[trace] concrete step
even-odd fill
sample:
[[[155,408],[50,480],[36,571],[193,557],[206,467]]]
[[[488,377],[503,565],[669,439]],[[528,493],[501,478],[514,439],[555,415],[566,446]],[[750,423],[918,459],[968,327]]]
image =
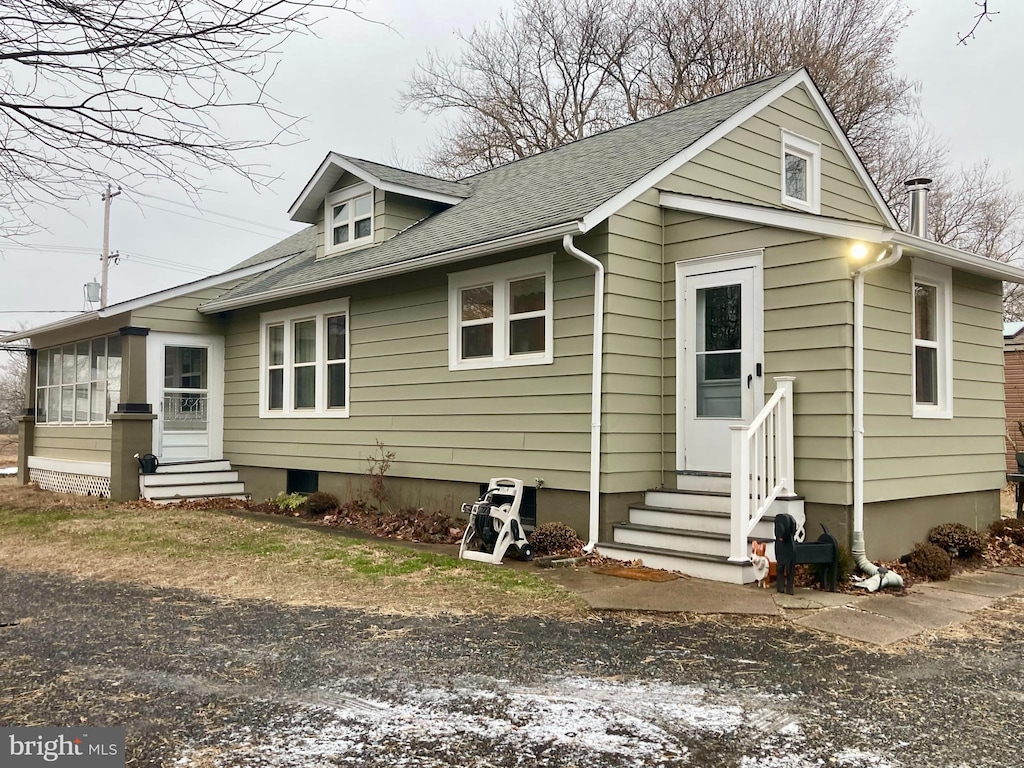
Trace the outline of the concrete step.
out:
[[[631,523],[615,523],[613,527],[613,543],[617,545],[625,544],[651,547],[659,549],[728,557],[730,548],[730,537],[728,533],[690,531]]]
[[[186,501],[202,499],[214,499],[218,498],[245,501],[249,499],[249,495],[245,493],[231,494],[233,493],[215,494],[201,493],[197,495],[184,495],[172,497],[164,497],[152,498],[148,499],[155,504],[171,504]]]
[[[731,488],[731,477],[730,473],[720,472],[677,471],[677,489],[694,492],[707,491],[730,492]]]
[[[157,468],[156,474],[167,474],[214,471],[231,471],[231,466],[229,461],[225,460],[200,460],[198,461],[189,461],[160,463]]]
[[[715,511],[729,513],[731,506],[731,494],[727,491],[692,491],[664,488],[646,490],[645,495],[644,505],[679,510]]]
[[[215,471],[197,471],[186,473],[161,473],[145,475],[141,475],[143,487],[153,488],[177,485],[189,485],[197,483],[238,483],[238,471]]]
[[[686,531],[730,534],[731,513],[727,512],[700,510],[684,510],[646,505],[631,505],[628,511],[630,523]],[[767,515],[755,525],[754,534],[757,539],[774,539],[774,515]]]
[[[244,484],[240,482],[226,482],[222,483],[193,483],[143,488],[143,496],[151,500],[182,497],[193,498],[211,497],[227,495],[245,495]]]
[[[648,567],[679,572],[698,578],[737,584],[743,584],[755,581],[752,566],[748,563],[734,563],[721,556],[670,550],[646,546],[599,542],[596,547],[601,555],[619,560],[633,560],[640,559]]]

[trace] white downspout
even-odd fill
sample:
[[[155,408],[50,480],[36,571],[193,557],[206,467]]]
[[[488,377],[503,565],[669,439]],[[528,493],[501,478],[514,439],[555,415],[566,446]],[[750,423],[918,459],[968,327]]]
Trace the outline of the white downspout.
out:
[[[595,270],[594,294],[593,351],[592,380],[590,464],[589,499],[589,519],[588,542],[583,550],[588,553],[592,551],[596,545],[599,533],[600,487],[602,391],[603,330],[603,313],[605,272],[603,264],[597,259],[576,247],[570,233],[563,236],[563,247],[566,253],[584,262]]]
[[[853,436],[853,520],[852,555],[859,569],[868,574],[869,578],[858,585],[872,592],[886,586],[903,587],[902,577],[893,572],[880,568],[866,558],[864,536],[864,369],[864,273],[895,265],[902,258],[902,246],[894,244],[890,253],[854,271],[855,332],[854,347],[854,413]]]

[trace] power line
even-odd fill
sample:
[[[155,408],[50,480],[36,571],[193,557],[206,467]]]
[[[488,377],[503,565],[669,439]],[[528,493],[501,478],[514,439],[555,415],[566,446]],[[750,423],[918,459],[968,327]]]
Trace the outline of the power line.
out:
[[[55,313],[79,313],[83,310],[42,310],[21,309],[17,310],[0,310],[0,314],[32,314]]]
[[[275,239],[280,238],[280,235],[254,231],[222,222],[215,221],[199,216],[190,215],[185,213],[143,203],[137,201],[137,203],[143,207],[148,209],[176,215],[214,225],[242,232],[253,235]]]
[[[151,266],[164,266],[168,268],[191,274],[200,274],[207,275],[216,272],[191,263],[174,261],[135,252],[121,251],[121,256],[131,256],[136,259],[136,263],[146,263],[151,261]],[[44,253],[69,253],[69,255],[91,255],[96,253],[95,249],[80,246],[46,245],[42,244],[8,245],[0,243],[0,250],[11,250]]]
[[[247,219],[234,215],[225,213],[207,208],[200,208],[199,206],[189,203],[184,203],[154,195],[139,192],[135,192],[136,195],[179,206],[190,208],[198,212],[222,217],[281,233],[287,235],[293,234],[287,229]]]

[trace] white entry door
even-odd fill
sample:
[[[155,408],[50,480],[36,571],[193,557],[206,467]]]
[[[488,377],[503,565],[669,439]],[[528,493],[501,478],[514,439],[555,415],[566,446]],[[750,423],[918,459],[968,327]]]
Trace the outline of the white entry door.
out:
[[[677,268],[677,466],[679,470],[729,472],[731,459],[730,425],[750,423],[763,399],[763,385],[761,351],[761,303],[760,252],[711,260],[698,264],[679,263]]]
[[[148,386],[156,395],[155,409],[158,417],[154,429],[154,453],[163,461],[189,461],[221,458],[223,437],[223,342],[221,338],[176,334],[151,334],[147,348]]]

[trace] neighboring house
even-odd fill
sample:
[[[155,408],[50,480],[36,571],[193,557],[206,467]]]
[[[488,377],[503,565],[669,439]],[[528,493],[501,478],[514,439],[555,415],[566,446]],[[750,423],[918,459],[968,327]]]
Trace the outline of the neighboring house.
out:
[[[208,466],[207,486],[174,486],[174,493],[238,493],[230,468],[254,497],[317,487],[345,495],[359,486],[378,441],[397,454],[390,473],[393,492],[404,503],[456,508],[493,475],[520,477],[536,491],[536,521],[565,520],[606,553],[723,580],[750,581],[748,537],[771,536],[771,516],[782,510],[828,526],[845,542],[863,530],[869,557],[899,556],[938,522],[957,520],[979,528],[998,516],[1003,475],[1002,280],[1024,282],[1022,270],[902,232],[807,73],[779,76],[462,180],[449,182],[333,153],[324,160],[289,211],[292,220],[311,225],[268,253],[212,279],[26,332],[37,352],[35,417],[22,420],[22,479],[137,497],[132,454],[150,451],[167,460],[227,460]],[[88,360],[115,360],[119,348],[122,368],[107,379],[107,405],[97,398],[105,382]]]
[[[1016,458],[1015,444],[1024,454],[1024,433],[1019,425],[1024,421],[1024,322],[1004,323],[1004,368],[1006,435],[1009,439],[1006,442],[1006,471],[1016,473],[1018,469]]]

